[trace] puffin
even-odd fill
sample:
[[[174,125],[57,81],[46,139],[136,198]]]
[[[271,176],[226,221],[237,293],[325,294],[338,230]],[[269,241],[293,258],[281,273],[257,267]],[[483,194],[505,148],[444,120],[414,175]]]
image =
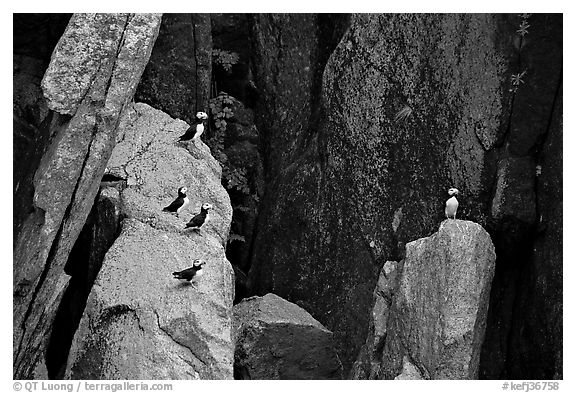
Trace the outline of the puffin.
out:
[[[197,280],[203,274],[202,267],[206,262],[199,260],[201,259],[197,259],[193,261],[193,266],[178,272],[173,272],[173,277],[180,280],[189,282]]]
[[[180,141],[198,140],[204,131],[205,127],[204,123],[208,118],[207,113],[201,111],[196,113],[196,121],[195,126],[189,127],[185,134],[180,137],[179,140]]]
[[[451,197],[446,201],[445,214],[447,219],[452,218],[452,219],[456,219],[456,214],[459,204],[455,196],[459,193],[458,189],[454,188],[449,188],[448,193]]]
[[[212,205],[207,203],[204,203],[201,207],[201,212],[197,214],[193,217],[191,219],[186,225],[184,229],[188,229],[199,230],[202,226],[208,219],[208,212],[211,208],[212,210]]]
[[[178,190],[178,197],[167,207],[163,208],[163,211],[174,213],[178,216],[181,211],[189,204],[189,200],[186,194],[188,188],[184,187],[180,187]]]

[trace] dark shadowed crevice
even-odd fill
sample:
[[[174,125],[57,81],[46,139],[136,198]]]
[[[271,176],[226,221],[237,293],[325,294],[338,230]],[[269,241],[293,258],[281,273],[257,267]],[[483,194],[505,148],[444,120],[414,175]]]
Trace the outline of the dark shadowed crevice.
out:
[[[248,368],[243,366],[239,366],[235,361],[233,371],[234,380],[251,380],[250,374]]]
[[[497,254],[496,269],[491,291],[485,338],[481,351],[479,379],[524,379],[529,378],[552,379],[555,374],[554,356],[549,353],[555,351],[544,347],[555,340],[547,330],[548,316],[545,308],[554,303],[555,299],[542,299],[541,286],[551,285],[546,280],[551,278],[539,273],[539,253],[545,252],[541,228],[548,225],[546,212],[542,212],[541,196],[538,183],[543,180],[540,175],[543,149],[554,125],[554,112],[561,95],[562,72],[561,59],[561,30],[558,26],[558,21],[549,21],[553,16],[538,15],[530,17],[529,33],[525,37],[504,29],[501,34],[515,34],[517,45],[514,52],[516,57],[509,62],[510,76],[527,70],[526,82],[517,83],[516,89],[510,81],[510,91],[502,133],[493,157],[495,163],[499,160],[531,160],[534,166],[533,185],[529,187],[534,194],[534,221],[521,220],[514,216],[503,217],[498,220],[490,220],[487,228],[492,238]],[[505,21],[509,24],[517,20],[517,16],[511,16]],[[496,191],[496,179],[493,184],[493,195]],[[517,206],[514,214],[522,213]],[[519,181],[517,173],[512,180]],[[528,184],[529,180],[520,180]],[[548,289],[552,294],[555,289]],[[556,207],[552,203],[551,210]]]
[[[63,377],[71,344],[86,305],[87,299],[100,269],[106,253],[120,233],[122,216],[117,201],[107,195],[115,195],[113,188],[107,188],[105,196],[102,189],[98,192],[96,199],[82,230],[70,253],[64,269],[65,273],[72,277],[63,296],[53,324],[46,355],[46,362],[49,379],[59,379]]]
[[[53,113],[47,109],[40,85],[43,76],[48,66],[52,52],[63,33],[72,14],[27,14],[13,14],[13,191],[14,195],[13,204],[13,237],[15,245],[26,217],[33,212],[32,200],[34,195],[33,182],[33,177],[41,159],[49,145],[50,136],[50,127],[59,127],[53,123]],[[66,121],[68,117],[54,117],[60,121]]]
[[[336,48],[348,27],[350,15],[346,14],[318,14],[315,19],[316,47],[311,50],[313,78],[309,87],[312,106],[306,123],[301,125],[305,130],[293,140],[295,148],[292,156],[287,161],[293,162],[303,155],[318,135],[319,124],[323,115],[321,102],[322,90],[322,81],[325,67],[330,57]],[[259,203],[255,216],[255,222],[248,246],[248,260],[241,266],[242,272],[240,279],[237,279],[237,297],[235,302],[240,301],[243,297],[253,293],[246,288],[246,276],[251,267],[254,252],[257,247],[258,229],[261,225],[259,221],[260,213],[263,208],[263,203]],[[267,60],[262,58],[266,53],[259,53],[264,49],[261,42],[256,42],[259,38],[258,25],[263,23],[254,17],[249,19],[250,26],[251,50],[250,57],[253,68],[260,69]],[[277,59],[271,69],[272,77],[277,79],[282,72],[287,73],[282,62],[283,51],[282,27],[277,24],[273,17],[270,17],[270,23],[275,32],[273,36]],[[254,105],[255,119],[263,119],[272,118],[277,114],[273,111],[279,111],[276,94],[271,97],[259,96],[260,101]],[[278,159],[280,157],[270,157],[270,141],[273,131],[265,128],[261,130],[258,148],[261,154],[264,171],[268,173],[266,161]],[[275,182],[277,178],[264,177],[264,191],[268,196],[276,194]],[[261,126],[266,123],[256,120],[257,125]],[[271,100],[270,105],[265,105],[265,100]],[[254,75],[258,75],[258,71],[254,71]],[[257,85],[263,83],[257,81]],[[268,198],[265,194],[263,198]],[[229,255],[233,259],[233,255]]]
[[[127,179],[123,179],[123,178],[113,174],[104,174],[101,181],[103,183],[114,183],[124,181]]]

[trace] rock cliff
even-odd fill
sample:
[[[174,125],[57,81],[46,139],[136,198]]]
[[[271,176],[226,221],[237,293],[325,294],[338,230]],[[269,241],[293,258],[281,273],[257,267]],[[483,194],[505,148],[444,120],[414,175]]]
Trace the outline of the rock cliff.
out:
[[[335,333],[343,363],[348,371],[366,337],[374,287],[384,261],[398,258],[406,242],[432,233],[442,217],[446,190],[453,185],[464,191],[461,216],[485,224],[487,200],[491,189],[489,168],[485,166],[487,150],[493,147],[503,131],[500,121],[508,92],[506,84],[506,60],[492,38],[500,19],[492,15],[354,15],[346,32],[329,58],[323,73],[321,98],[310,105],[318,107],[319,119],[303,143],[283,143],[295,154],[277,155],[285,161],[279,175],[267,187],[260,216],[249,279],[255,293],[273,292],[300,305]],[[302,114],[292,103],[286,116],[276,110],[275,117],[292,119],[282,135],[304,140],[291,129],[307,128],[311,123],[293,118]],[[275,96],[280,105],[294,102],[294,98]],[[306,89],[306,78],[300,78],[294,89]],[[395,217],[398,222],[395,229],[391,226]]]
[[[161,16],[153,14],[76,14],[71,19],[52,55],[52,59],[41,84],[46,106],[49,110],[39,132],[45,147],[33,147],[44,151],[36,167],[28,169],[34,175],[27,179],[32,184],[16,184],[27,191],[18,205],[21,209],[14,241],[13,318],[14,377],[19,379],[32,378],[47,378],[45,358],[47,342],[56,311],[69,279],[63,271],[64,265],[94,201],[105,167],[115,142],[117,126],[127,104],[132,98],[151,51],[158,32]]]
[[[99,14],[47,15],[14,15],[14,275],[13,280],[14,378],[232,378],[233,353],[232,322],[233,277],[223,247],[236,272],[236,302],[247,296],[275,293],[291,306],[304,308],[323,333],[331,333],[343,371],[321,373],[322,377],[413,379],[433,378],[538,379],[562,378],[562,93],[562,15],[558,14],[193,14]],[[248,345],[254,363],[237,364],[237,378],[253,364],[252,378],[276,378],[289,372],[307,379],[311,368],[300,369],[298,355],[273,358],[275,374],[259,373],[258,359],[269,359],[264,347]],[[215,161],[204,143],[175,143],[189,121],[196,110],[209,108],[213,116],[203,137],[223,169]],[[169,274],[190,265],[195,256],[206,259],[206,274],[196,286],[179,286]],[[204,200],[216,206],[208,224],[198,233],[181,231],[185,223]],[[186,184],[192,204],[178,217],[161,211]],[[448,187],[460,189],[458,219],[441,224]],[[213,47],[239,55],[227,69],[211,53]],[[439,250],[457,250],[452,235],[469,245],[459,261]],[[497,255],[494,269],[486,236],[487,230]],[[237,308],[249,314],[254,298]],[[232,95],[224,109],[221,89]],[[464,284],[474,290],[457,297]],[[134,95],[147,104],[131,104]],[[488,301],[487,286],[495,270]]]
[[[230,226],[232,211],[228,195],[220,183],[221,168],[201,141],[187,145],[175,141],[187,130],[188,125],[144,104],[136,104],[133,110],[126,113],[120,126],[118,141],[106,169],[108,175],[126,180],[126,187],[120,192],[120,205],[124,216],[121,233],[107,253],[88,299],[85,311],[72,344],[65,378],[81,379],[232,379],[233,346],[231,336],[231,318],[234,293],[234,278],[232,269],[225,257],[224,248]],[[205,260],[204,275],[196,285],[181,283],[173,278],[171,273],[191,266],[194,259]],[[203,203],[211,203],[214,207],[205,225],[198,232],[182,230]],[[189,207],[177,216],[162,211],[175,197],[177,188],[188,187]]]
[[[251,295],[273,292],[303,307],[335,334],[345,371],[349,371],[369,331],[374,289],[384,261],[403,259],[405,243],[433,234],[442,218],[447,188],[454,186],[461,190],[459,217],[479,223],[491,234],[498,258],[479,376],[483,378],[529,375],[542,366],[519,367],[513,360],[525,353],[544,355],[555,364],[553,353],[562,352],[555,332],[559,325],[531,317],[527,320],[513,309],[533,290],[544,291],[543,283],[536,284],[536,273],[544,264],[533,252],[536,233],[559,219],[542,212],[558,211],[559,198],[547,198],[552,208],[540,203],[542,184],[548,184],[547,194],[561,187],[561,182],[542,177],[549,152],[544,146],[557,146],[561,131],[552,136],[552,112],[561,93],[562,19],[559,15],[526,14],[362,15],[328,21],[309,15],[293,22],[294,29],[281,22],[289,16],[259,15],[253,25],[255,83],[262,93],[255,112],[263,146],[266,182],[254,238],[248,284]],[[546,281],[553,287],[560,288],[561,263],[558,255],[543,242],[540,254],[554,254]],[[558,288],[536,309],[551,316],[560,306]],[[540,350],[528,345],[527,333],[521,333],[521,325],[540,332]],[[294,39],[293,32],[308,32],[309,40]],[[323,35],[320,25],[332,27],[335,36]],[[509,345],[515,333],[522,347]],[[558,372],[552,367],[543,373],[551,378]],[[554,350],[543,349],[553,342]]]

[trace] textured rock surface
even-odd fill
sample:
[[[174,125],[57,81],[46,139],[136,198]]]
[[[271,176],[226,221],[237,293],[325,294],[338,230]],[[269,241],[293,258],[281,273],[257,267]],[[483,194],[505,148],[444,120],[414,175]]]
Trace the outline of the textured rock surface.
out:
[[[513,219],[519,221],[528,227],[536,221],[536,191],[534,187],[534,183],[536,175],[536,165],[530,157],[523,157],[521,158],[509,158],[501,160],[498,165],[497,180],[495,194],[492,202],[491,215],[497,222],[501,222],[507,219]]]
[[[107,161],[114,145],[117,125],[126,104],[131,99],[149,56],[159,28],[160,16],[152,14],[75,14],[53,53],[51,62],[41,84],[48,108],[55,110],[48,121],[46,133],[52,138],[34,174],[31,212],[23,219],[21,229],[15,241],[14,254],[14,294],[13,311],[14,337],[14,377],[19,379],[32,378],[46,378],[44,360],[47,337],[60,299],[69,279],[63,272],[64,264],[91,208]]]
[[[314,96],[313,85],[319,71],[318,57],[317,16],[312,14],[256,14],[251,22],[254,46],[253,53],[255,67],[254,76],[261,94],[256,110],[256,122],[258,129],[264,132],[263,146],[265,167],[270,177],[274,176],[278,170],[284,166],[286,158],[293,150],[299,137],[306,131],[305,126],[312,112]],[[310,38],[302,41],[302,35]]]
[[[188,125],[144,104],[136,104],[133,111],[126,114],[120,127],[117,144],[107,167],[107,173],[125,179],[127,187],[121,192],[122,208],[126,218],[120,235],[107,254],[86,305],[86,309],[71,348],[65,377],[76,379],[232,379],[233,346],[231,336],[231,322],[234,278],[232,269],[225,257],[223,246],[228,235],[232,212],[228,196],[220,183],[221,169],[203,142],[188,145],[189,151],[175,140],[187,129]],[[205,260],[204,275],[195,286],[174,280],[171,273],[189,267],[196,258]],[[207,202],[214,206],[209,219],[199,233],[182,231],[186,223],[202,204]],[[173,200],[177,189],[187,185],[190,204],[178,217],[160,210]]]
[[[234,307],[234,340],[236,344],[234,369],[235,368],[236,379],[342,379],[342,366],[335,350],[332,333],[323,326],[302,308],[273,294],[268,294],[262,297],[253,297],[245,299]]]
[[[489,234],[479,224],[460,220],[447,220],[442,223],[438,232],[430,237],[407,243],[406,256],[400,278],[399,288],[390,311],[386,340],[382,356],[380,378],[392,379],[408,370],[406,357],[425,379],[476,379],[478,375],[480,351],[484,336],[491,284],[494,273],[496,255]]]
[[[197,111],[207,111],[210,88],[212,64],[212,50],[211,19],[210,14],[192,14],[181,13],[177,14],[163,14],[160,32],[150,59],[136,93],[136,100],[147,103],[167,113],[173,117],[181,119],[193,125]]]
[[[274,60],[275,40],[282,39],[281,58],[298,63],[293,72],[299,75],[288,77],[290,69],[278,66],[276,79],[264,80],[259,87],[267,98],[263,109],[274,122],[270,128],[257,126],[265,139],[276,142],[265,151],[265,164],[274,156],[274,165],[266,165],[268,175],[278,174],[267,184],[255,240],[249,282],[255,295],[273,292],[303,307],[335,334],[344,368],[348,372],[366,338],[374,288],[383,263],[402,254],[402,247],[396,245],[432,234],[442,217],[447,188],[455,185],[464,193],[458,215],[482,224],[486,223],[494,167],[484,165],[489,156],[485,149],[493,148],[506,128],[501,122],[509,92],[507,60],[495,37],[503,18],[492,15],[363,15],[352,15],[349,28],[328,60],[320,83],[312,85],[306,71],[306,61],[315,58],[305,39],[291,45],[276,17],[269,17],[256,31],[256,36],[271,55],[261,64]],[[402,217],[393,232],[394,213],[401,208]],[[402,109],[412,113],[404,121],[396,118]],[[321,96],[310,94],[311,86],[321,87]],[[300,57],[292,53],[303,46]],[[277,92],[273,86],[289,86]]]
[[[405,356],[403,359],[403,366],[401,374],[400,374],[393,379],[397,380],[422,380],[423,378],[417,367],[412,364],[409,359]]]

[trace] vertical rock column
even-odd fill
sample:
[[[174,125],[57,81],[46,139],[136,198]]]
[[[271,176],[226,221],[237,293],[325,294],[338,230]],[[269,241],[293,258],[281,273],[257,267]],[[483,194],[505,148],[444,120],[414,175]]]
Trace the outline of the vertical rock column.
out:
[[[458,220],[445,220],[434,235],[407,244],[407,250],[397,292],[388,316],[388,324],[379,377],[383,379],[478,379],[480,352],[484,337],[491,284],[494,273],[496,255],[489,235],[481,226],[473,222]]]
[[[126,105],[132,98],[157,36],[160,22],[160,14],[75,14],[53,53],[51,62],[42,82],[42,88],[49,108],[52,112],[52,121],[49,126],[50,144],[40,162],[33,179],[33,209],[24,220],[14,248],[13,307],[14,379],[46,378],[46,368],[43,359],[52,322],[64,289],[70,278],[62,272],[65,262],[90,210],[106,165],[115,143],[117,125]]]

